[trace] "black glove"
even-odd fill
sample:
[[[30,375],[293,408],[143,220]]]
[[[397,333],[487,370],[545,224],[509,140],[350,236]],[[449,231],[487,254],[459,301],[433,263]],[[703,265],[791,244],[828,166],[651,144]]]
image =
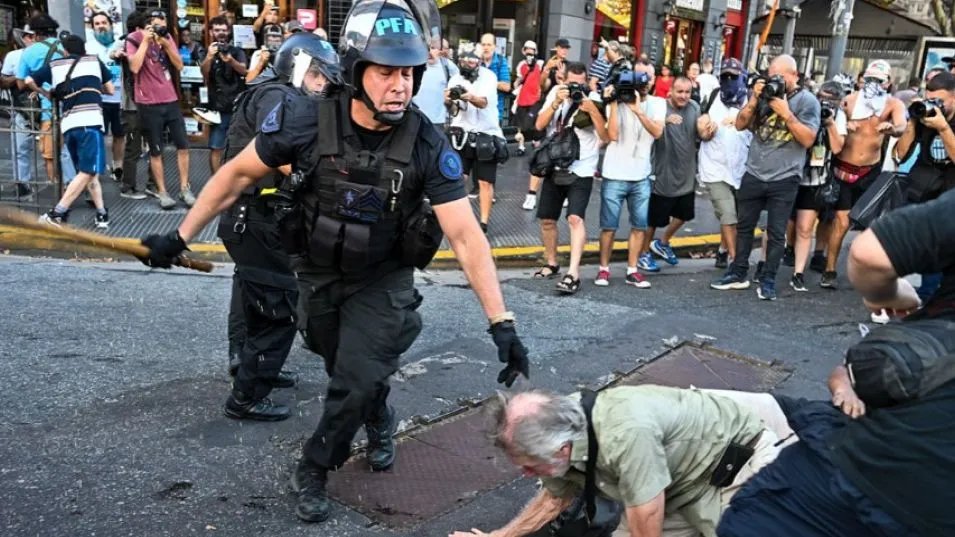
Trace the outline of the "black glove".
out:
[[[140,242],[151,250],[147,257],[138,257],[146,266],[160,268],[170,268],[182,252],[188,249],[184,241],[179,234],[177,229],[165,235],[149,235]]]
[[[493,325],[488,331],[492,336],[494,343],[498,348],[499,360],[507,365],[498,375],[497,381],[510,388],[517,378],[518,374],[522,374],[529,379],[529,364],[527,348],[520,342],[513,321],[503,321]]]

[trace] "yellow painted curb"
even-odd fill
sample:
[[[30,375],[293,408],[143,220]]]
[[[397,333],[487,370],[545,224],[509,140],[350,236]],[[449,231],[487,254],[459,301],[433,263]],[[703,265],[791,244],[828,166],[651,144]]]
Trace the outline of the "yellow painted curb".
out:
[[[47,250],[68,251],[72,248],[84,249],[89,247],[64,239],[53,233],[24,229],[14,226],[0,225],[0,249],[19,250]],[[544,251],[542,246],[493,247],[492,254],[496,259],[504,260],[533,257],[542,255]],[[720,234],[702,235],[672,238],[670,244],[675,249],[701,247],[718,245],[720,241]],[[222,243],[194,243],[189,246],[193,253],[214,256],[228,256]],[[448,249],[439,251],[435,257],[435,261],[455,261],[455,253]],[[599,252],[599,243],[594,241],[585,244],[584,254]],[[627,251],[628,241],[614,241],[613,252]],[[116,243],[139,244],[139,239],[127,238],[116,238]],[[558,254],[568,254],[570,250],[569,245],[558,246]],[[757,237],[762,233],[757,230]]]

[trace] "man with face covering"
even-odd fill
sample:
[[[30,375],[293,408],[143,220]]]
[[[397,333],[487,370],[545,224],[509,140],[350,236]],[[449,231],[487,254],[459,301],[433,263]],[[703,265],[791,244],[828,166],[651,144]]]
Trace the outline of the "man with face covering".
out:
[[[464,48],[458,53],[460,73],[452,76],[445,91],[445,103],[452,112],[450,135],[452,145],[462,157],[465,174],[469,175],[473,184],[478,186],[480,221],[481,227],[486,233],[492,206],[498,161],[498,147],[504,144],[504,137],[499,122],[497,103],[499,96],[495,74],[481,64],[481,60],[473,48]]]
[[[700,144],[698,178],[708,194],[721,227],[721,241],[716,260],[716,268],[727,268],[729,258],[736,257],[736,229],[737,223],[736,192],[739,188],[745,169],[746,156],[752,137],[751,130],[738,131],[735,127],[735,120],[747,100],[747,90],[741,62],[734,58],[727,58],[721,64],[718,93],[714,98],[712,91],[705,94],[703,115],[699,119],[701,133],[708,139]]]
[[[151,252],[144,264],[169,268],[190,241],[219,213],[232,205],[244,191],[283,166],[290,165],[302,210],[301,229],[283,234],[304,246],[305,256],[297,270],[302,316],[299,323],[309,348],[323,357],[330,380],[317,430],[306,444],[291,483],[299,498],[295,514],[305,521],[318,522],[328,519],[332,507],[326,491],[329,470],[339,469],[351,455],[351,443],[362,425],[367,433],[366,459],[372,471],[387,471],[396,459],[397,412],[387,404],[390,376],[398,370],[400,355],[410,348],[423,327],[418,309],[423,299],[414,287],[413,269],[426,267],[446,236],[480,302],[501,361],[507,363],[497,380],[510,388],[519,375],[529,376],[528,352],[517,335],[514,314],[506,310],[489,245],[475,218],[462,183],[463,164],[442,133],[410,103],[426,68],[431,40],[441,38],[438,6],[427,0],[358,0],[345,19],[339,50],[344,78],[350,89],[324,100],[303,96],[275,105],[252,142],[210,179],[194,207],[176,231],[144,239]],[[292,305],[276,300],[266,304],[291,316]],[[297,64],[292,76],[301,74]]]
[[[906,114],[904,106],[900,100],[888,94],[890,67],[885,60],[877,60],[870,63],[862,77],[863,84],[862,88],[846,97],[841,107],[848,117],[847,134],[844,138],[841,150],[833,153],[832,173],[839,182],[840,194],[835,206],[836,215],[829,239],[826,269],[819,284],[824,288],[835,289],[837,284],[837,263],[844,238],[849,228],[849,211],[881,171],[882,149],[886,135],[897,137],[903,133],[906,123]]]
[[[111,18],[105,12],[95,12],[91,18],[92,29],[87,31],[85,48],[88,54],[96,55],[111,72],[113,85],[117,88],[123,88],[121,59],[125,56],[122,42],[116,42]],[[113,161],[111,165],[113,177],[117,181],[122,181],[123,171],[122,163],[125,145],[125,131],[122,119],[122,91],[117,91],[112,94],[102,94],[102,107],[105,129],[103,134],[112,136],[112,147]]]

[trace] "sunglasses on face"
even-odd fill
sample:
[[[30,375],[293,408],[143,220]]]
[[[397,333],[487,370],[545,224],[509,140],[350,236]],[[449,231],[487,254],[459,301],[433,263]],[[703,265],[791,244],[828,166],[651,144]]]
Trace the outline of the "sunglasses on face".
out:
[[[729,73],[725,73],[720,75],[720,79],[723,80],[730,80],[734,81],[738,79],[740,75]]]

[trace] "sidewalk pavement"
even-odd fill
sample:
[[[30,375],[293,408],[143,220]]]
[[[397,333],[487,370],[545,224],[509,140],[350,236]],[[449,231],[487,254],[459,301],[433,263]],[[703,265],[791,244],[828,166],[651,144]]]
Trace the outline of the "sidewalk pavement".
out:
[[[499,168],[496,195],[497,201],[492,210],[488,236],[497,261],[526,260],[539,257],[543,253],[535,212],[522,209],[528,185],[527,165],[530,153],[521,157],[513,157]],[[110,227],[106,234],[113,237],[135,241],[149,234],[166,232],[178,226],[187,211],[185,205],[166,211],[159,209],[157,199],[129,200],[119,196],[119,184],[108,178],[102,181],[105,203],[110,212]],[[696,200],[696,219],[683,227],[671,244],[676,251],[713,249],[719,244],[719,225],[708,199],[699,195]],[[0,247],[13,250],[60,249],[40,233],[0,225]],[[198,194],[210,177],[208,149],[192,149],[190,157],[190,182],[194,193]],[[600,192],[598,180],[594,187],[586,219],[588,242],[585,252],[591,256],[598,251]],[[224,248],[216,235],[216,220],[204,229],[190,247],[197,255],[226,256]],[[176,200],[179,193],[179,181],[175,152],[169,147],[164,153],[165,182],[169,192]],[[94,211],[81,197],[72,210],[70,223],[78,228],[94,229]],[[22,207],[39,213],[48,210],[55,202],[56,189],[51,185],[42,185],[35,201]],[[0,179],[4,184],[0,196],[0,203],[15,203],[10,159],[4,159],[0,164]],[[624,209],[614,248],[614,252],[626,252],[628,220]],[[566,254],[569,234],[565,220],[560,220],[559,225],[561,252]],[[453,261],[453,255],[446,241],[436,261]],[[146,174],[146,159],[139,165],[139,174]],[[472,204],[477,211],[477,200],[472,200]]]

